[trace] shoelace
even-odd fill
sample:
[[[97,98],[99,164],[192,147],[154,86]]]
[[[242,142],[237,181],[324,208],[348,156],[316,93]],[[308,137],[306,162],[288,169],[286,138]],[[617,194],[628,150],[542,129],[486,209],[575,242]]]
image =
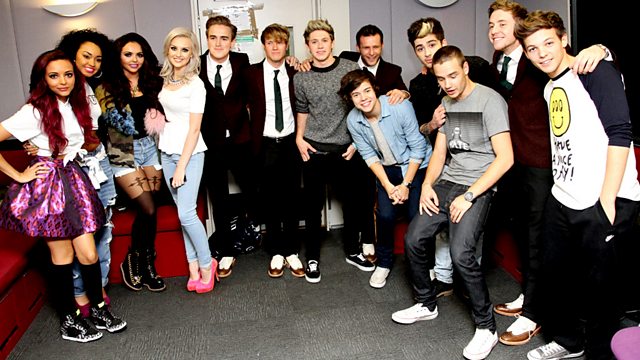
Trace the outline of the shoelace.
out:
[[[314,262],[309,262],[309,268],[310,272],[312,272],[317,271],[318,267],[318,264]]]
[[[555,342],[551,342],[551,343],[544,345],[538,349],[545,356],[547,356],[558,353],[564,350],[564,348],[560,345]]]

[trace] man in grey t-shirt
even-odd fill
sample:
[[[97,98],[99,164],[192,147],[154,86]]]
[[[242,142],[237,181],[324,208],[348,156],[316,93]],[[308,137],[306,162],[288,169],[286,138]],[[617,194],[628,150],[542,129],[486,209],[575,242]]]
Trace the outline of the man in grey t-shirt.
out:
[[[427,248],[429,244],[435,241],[435,235],[445,227],[449,228],[451,255],[455,269],[459,274],[469,294],[476,331],[474,337],[463,350],[463,355],[469,359],[485,359],[498,341],[496,326],[486,284],[476,257],[476,247],[484,224],[496,183],[513,163],[513,153],[510,138],[506,103],[498,93],[468,79],[469,66],[462,52],[456,46],[444,46],[433,56],[433,70],[440,86],[447,95],[441,100],[447,115],[447,121],[438,131],[433,152],[422,187],[420,203],[420,214],[411,221],[405,240],[405,247],[416,304],[409,308],[393,313],[392,319],[399,323],[408,324],[437,317],[436,294],[429,275]],[[446,169],[443,164],[449,154],[450,160]]]
[[[362,255],[359,243],[359,226],[361,216],[373,216],[360,208],[358,181],[368,170],[361,157],[357,154],[347,129],[346,116],[349,110],[347,105],[338,94],[341,78],[349,71],[358,69],[357,63],[344,59],[333,57],[334,30],[326,20],[310,20],[304,33],[305,41],[313,58],[313,65],[310,71],[297,73],[294,77],[297,116],[296,143],[303,161],[304,205],[306,262],[307,260],[305,279],[312,284],[321,280],[319,265],[320,247],[323,234],[321,230],[321,213],[326,197],[326,186],[330,185],[336,197],[341,201],[344,219],[343,240],[346,262],[364,271],[373,271],[376,267]]]

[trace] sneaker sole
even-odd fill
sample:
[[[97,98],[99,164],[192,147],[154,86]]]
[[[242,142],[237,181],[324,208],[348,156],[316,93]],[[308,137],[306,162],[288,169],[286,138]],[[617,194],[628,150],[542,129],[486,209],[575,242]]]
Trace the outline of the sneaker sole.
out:
[[[581,352],[569,354],[561,357],[552,358],[555,359],[567,359],[576,358],[580,357],[584,355],[584,351],[579,351]],[[534,359],[527,354],[527,359],[530,360],[536,360]]]
[[[365,267],[347,258],[344,260],[349,264],[354,266],[361,270],[366,272],[370,272],[374,271],[376,266],[372,264],[372,266],[370,267]]]
[[[126,329],[127,325],[127,323],[123,321],[124,322],[117,327],[109,328],[105,326],[99,326],[94,324],[95,328],[101,330],[106,330],[110,333],[115,333],[120,332]]]
[[[397,323],[401,324],[406,325],[412,324],[418,321],[423,321],[435,319],[438,315],[438,312],[434,312],[434,313],[430,315],[417,318],[405,319],[407,318],[399,318],[395,317],[392,313],[392,320]]]
[[[319,283],[321,280],[321,276],[318,276],[320,277],[313,279],[315,278],[310,278],[305,275],[305,278],[307,282],[312,283]]]
[[[386,279],[384,282],[380,283],[374,283],[370,281],[369,284],[372,287],[378,289],[383,288],[386,284]]]
[[[63,339],[75,342],[85,343],[97,340],[101,338],[102,338],[103,334],[102,333],[98,333],[95,337],[82,339],[71,337],[66,335],[62,335],[62,337]]]
[[[472,355],[467,353],[466,348],[463,351],[463,355],[466,359],[471,360],[482,360],[487,358],[493,349],[497,344],[498,343],[498,339],[494,339],[494,341],[489,350],[481,353],[475,354]]]

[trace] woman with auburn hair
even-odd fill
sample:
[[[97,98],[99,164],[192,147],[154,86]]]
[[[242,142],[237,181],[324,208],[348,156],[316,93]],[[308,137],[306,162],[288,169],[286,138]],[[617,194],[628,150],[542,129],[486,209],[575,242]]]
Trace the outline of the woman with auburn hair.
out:
[[[165,180],[175,201],[182,226],[189,271],[187,290],[203,293],[212,291],[215,285],[218,263],[211,255],[206,231],[196,212],[196,205],[204,164],[204,152],[207,148],[200,132],[206,96],[204,84],[198,75],[200,70],[199,46],[195,34],[189,29],[179,27],[171,30],[164,40],[164,52],[165,59],[161,73],[165,83],[159,96],[160,101],[164,107],[168,122],[159,139],[159,145]]]
[[[95,144],[98,140],[93,134],[89,106],[87,102],[83,76],[62,51],[55,50],[42,53],[33,64],[30,81],[30,95],[27,103],[14,115],[0,124],[0,142],[12,136],[21,141],[29,141],[38,147],[36,159],[23,172],[14,169],[0,154],[0,170],[14,180],[0,206],[0,227],[35,237],[45,238],[51,254],[52,299],[61,319],[60,331],[63,339],[80,342],[87,342],[99,339],[103,334],[91,327],[76,308],[72,270],[74,255],[78,259],[87,295],[91,304],[89,318],[96,328],[116,332],[126,328],[126,322],[114,316],[103,300],[100,266],[93,235],[105,222],[104,210],[96,193],[87,176],[74,160],[84,144]]]
[[[100,103],[106,134],[107,152],[118,185],[132,201],[137,211],[132,227],[132,235],[131,246],[120,268],[125,285],[132,290],[139,291],[145,286],[151,291],[158,292],[166,289],[165,283],[158,275],[155,268],[155,245],[157,218],[154,194],[161,189],[162,172],[156,144],[157,126],[163,126],[165,122],[162,107],[157,98],[162,86],[162,80],[159,75],[158,61],[147,41],[138,33],[127,33],[114,41],[115,51],[119,59],[114,66],[107,67],[106,79],[96,90],[96,95]]]

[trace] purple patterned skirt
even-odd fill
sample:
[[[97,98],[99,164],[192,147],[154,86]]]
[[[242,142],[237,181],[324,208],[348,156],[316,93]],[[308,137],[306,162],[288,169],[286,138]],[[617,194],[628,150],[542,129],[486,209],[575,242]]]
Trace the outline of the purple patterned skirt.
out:
[[[9,186],[4,200],[0,206],[0,227],[35,237],[72,239],[86,233],[92,233],[104,225],[105,219],[105,213],[97,194],[90,181],[82,169],[73,161],[68,162],[64,167],[62,159],[52,159],[48,157],[37,157],[31,163],[43,162],[51,169],[45,178],[33,180],[23,184],[14,182]]]

